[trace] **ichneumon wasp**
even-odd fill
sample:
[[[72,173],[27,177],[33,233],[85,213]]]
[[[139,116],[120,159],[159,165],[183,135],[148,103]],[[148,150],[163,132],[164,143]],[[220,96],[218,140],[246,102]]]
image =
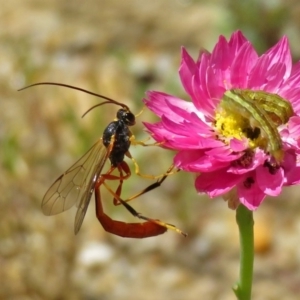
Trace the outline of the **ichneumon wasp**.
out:
[[[108,232],[119,236],[133,238],[141,238],[150,237],[162,234],[169,229],[171,229],[185,236],[187,235],[173,225],[163,222],[159,220],[146,217],[139,213],[133,208],[127,202],[132,200],[160,186],[165,179],[172,173],[173,165],[168,169],[166,173],[158,176],[144,175],[140,174],[138,165],[131,155],[129,149],[131,144],[138,144],[148,146],[142,142],[136,141],[129,128],[135,124],[135,116],[130,110],[128,106],[105,96],[88,91],[84,89],[62,83],[40,82],[21,89],[21,90],[38,85],[55,85],[75,89],[106,100],[90,108],[83,116],[96,107],[106,104],[114,104],[121,107],[117,112],[116,119],[109,124],[105,129],[102,136],[81,158],[56,180],[48,190],[45,195],[42,202],[42,210],[45,215],[54,215],[67,210],[76,204],[78,208],[75,216],[74,231],[76,235],[79,231],[82,224],[93,193],[95,193],[96,211],[96,215],[103,228]],[[141,223],[128,223],[115,220],[106,215],[103,209],[100,190],[103,184],[114,197],[113,202],[116,205],[121,204],[134,216],[145,221]],[[138,175],[158,180],[133,196],[125,200],[121,199],[121,194],[123,181],[128,179],[132,175],[128,165],[124,160],[125,156],[131,159],[135,166],[135,170]],[[114,192],[105,181],[114,180],[120,181],[116,190]],[[111,165],[107,172],[101,173],[107,160],[109,160]],[[118,175],[112,174],[114,170],[118,171]]]

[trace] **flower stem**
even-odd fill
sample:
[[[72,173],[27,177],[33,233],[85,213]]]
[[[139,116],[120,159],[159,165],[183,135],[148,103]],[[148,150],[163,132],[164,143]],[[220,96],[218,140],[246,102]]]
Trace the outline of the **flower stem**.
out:
[[[240,277],[238,282],[234,285],[233,290],[238,300],[251,300],[251,294],[253,274],[254,250],[254,238],[253,227],[254,223],[253,218],[253,213],[244,206],[240,204],[236,211],[236,220],[239,228],[240,244]]]

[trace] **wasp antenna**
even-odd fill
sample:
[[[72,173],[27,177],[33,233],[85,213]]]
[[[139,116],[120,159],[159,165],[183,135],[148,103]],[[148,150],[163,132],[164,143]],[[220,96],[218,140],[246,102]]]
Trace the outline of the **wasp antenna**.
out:
[[[122,103],[105,96],[89,91],[85,89],[81,88],[66,84],[61,83],[49,82],[41,82],[39,83],[31,84],[31,85],[24,87],[18,90],[19,91],[21,91],[34,86],[43,85],[53,85],[60,86],[68,88],[77,90],[106,100],[105,102],[98,104],[91,108],[90,110],[95,107],[105,104],[109,104],[109,103],[118,105],[129,110],[128,106]],[[83,116],[88,112],[90,111],[88,110]]]
[[[114,104],[109,101],[105,101],[105,102],[100,103],[93,106],[86,111],[82,116],[82,118],[88,113],[95,108],[106,104]],[[127,107],[126,108],[128,107],[124,105],[123,107]]]

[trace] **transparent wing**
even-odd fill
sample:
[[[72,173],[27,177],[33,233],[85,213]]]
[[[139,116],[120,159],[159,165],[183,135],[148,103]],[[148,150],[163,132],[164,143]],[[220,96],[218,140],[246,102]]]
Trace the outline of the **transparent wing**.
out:
[[[84,192],[80,198],[80,200],[75,218],[74,229],[75,235],[79,232],[87,210],[91,197],[94,191],[97,180],[101,174],[104,165],[110,153],[110,149],[109,151],[103,144],[101,139],[101,144],[102,146],[99,152],[98,159],[97,157],[96,162],[91,169],[90,175],[88,180],[88,184],[84,190]],[[108,148],[111,149],[111,147]]]
[[[108,154],[107,148],[102,144],[102,139],[99,139],[86,154],[82,157],[70,168],[56,180],[48,190],[45,195],[42,202],[42,210],[45,215],[54,215],[67,210],[77,203],[78,208],[75,220],[75,232],[78,232],[82,223],[93,192],[98,177],[99,177],[105,162],[107,160]]]

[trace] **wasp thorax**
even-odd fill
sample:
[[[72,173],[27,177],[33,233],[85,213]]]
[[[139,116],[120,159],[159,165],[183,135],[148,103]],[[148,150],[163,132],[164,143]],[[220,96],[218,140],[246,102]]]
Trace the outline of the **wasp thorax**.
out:
[[[293,109],[290,103],[279,95],[265,92],[266,91],[257,91],[237,89],[233,89],[225,92],[220,102],[216,112],[216,120],[215,125],[218,132],[222,134],[226,143],[233,137],[241,140],[245,138],[248,140],[250,149],[260,148],[274,157],[277,162],[281,162],[283,158],[283,150],[282,141],[278,129],[279,126],[287,123],[290,117],[294,114]]]

